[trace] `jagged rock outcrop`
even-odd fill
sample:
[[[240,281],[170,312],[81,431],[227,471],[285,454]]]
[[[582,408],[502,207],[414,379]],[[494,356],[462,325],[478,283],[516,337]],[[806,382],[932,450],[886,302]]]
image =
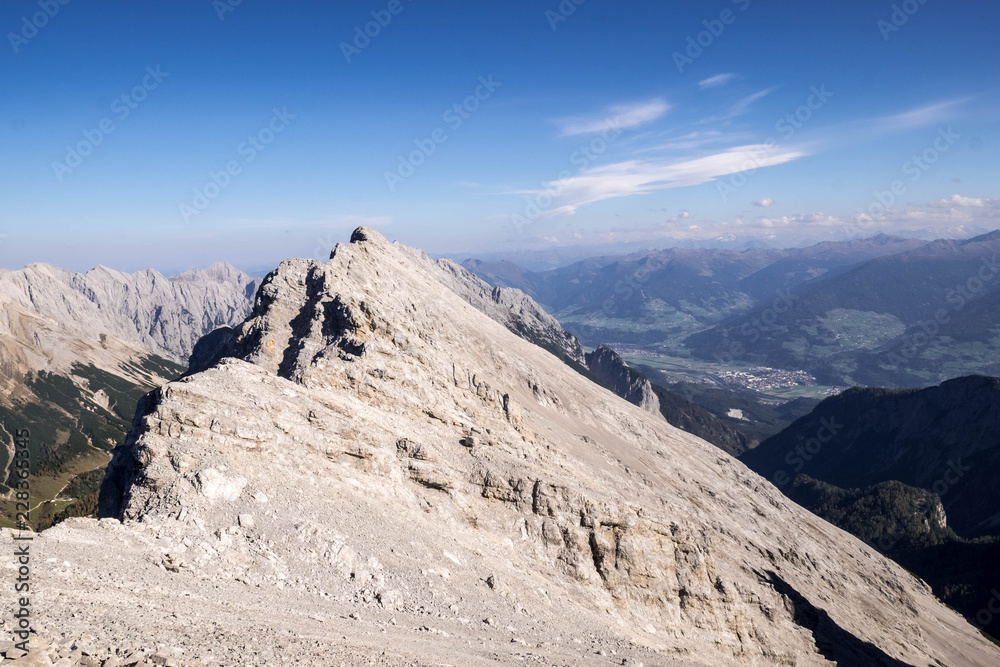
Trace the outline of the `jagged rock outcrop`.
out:
[[[623,361],[619,355],[607,346],[601,345],[592,352],[586,354],[586,361],[588,369],[617,395],[653,414],[659,414],[659,400],[650,381],[640,373],[632,369]]]
[[[514,334],[549,351],[578,371],[587,367],[584,349],[575,336],[564,330],[557,320],[521,290],[501,287],[492,287],[474,274],[447,258],[434,260],[421,250],[399,245],[398,250],[443,285],[482,313],[504,326]],[[234,354],[231,328],[221,328],[197,343],[190,361],[190,372],[194,373],[209,367],[222,358]],[[352,242],[365,240],[365,231],[359,229],[352,238]]]
[[[102,514],[125,523],[71,521],[41,535],[37,544],[69,566],[42,581],[41,608],[63,628],[106,628],[101,641],[183,642],[189,653],[216,652],[238,631],[251,657],[229,655],[228,662],[296,663],[322,649],[325,664],[373,659],[380,664],[487,664],[538,661],[548,664],[863,664],[985,664],[1000,658],[998,650],[929,594],[925,585],[863,544],[788,501],[774,487],[716,448],[600,388],[548,352],[517,337],[447,288],[412,252],[361,229],[326,262],[287,259],[261,285],[252,315],[230,336],[232,356],[147,396],[125,442],[116,450],[102,490]],[[83,595],[99,597],[103,619],[72,617]],[[135,603],[136,581],[154,598],[139,610]],[[100,582],[82,594],[65,582]]]

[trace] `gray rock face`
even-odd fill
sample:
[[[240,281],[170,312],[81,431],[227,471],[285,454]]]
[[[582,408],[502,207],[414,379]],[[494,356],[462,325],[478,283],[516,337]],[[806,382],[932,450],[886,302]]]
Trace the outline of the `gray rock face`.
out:
[[[608,385],[615,394],[653,414],[660,414],[659,400],[653,389],[652,383],[644,376],[628,367],[617,353],[608,347],[601,345],[594,352],[586,354],[586,362],[590,371]]]
[[[248,314],[254,293],[260,281],[224,263],[219,263],[203,270],[193,270],[168,279],[153,269],[127,275],[101,266],[82,274],[69,272],[44,264],[33,264],[16,271],[0,271],[0,302],[3,306],[3,315],[0,319],[0,336],[16,339],[23,345],[32,346],[32,336],[23,336],[25,324],[37,320],[50,328],[57,327],[67,337],[97,341],[101,336],[112,337],[181,363],[186,363],[197,340],[217,327],[239,323]],[[56,352],[42,349],[42,356]]]
[[[325,263],[288,259],[261,285],[253,313],[228,339],[233,356],[148,395],[108,471],[101,497],[101,513],[125,523],[70,521],[40,535],[36,545],[60,567],[57,573],[38,572],[48,624],[67,634],[100,632],[103,643],[173,644],[196,656],[220,650],[232,636],[254,655],[228,656],[222,662],[290,664],[311,658],[325,664],[508,664],[532,659],[546,664],[767,665],[873,664],[991,664],[1000,652],[930,594],[926,586],[858,541],[785,499],[775,488],[718,449],[604,390],[443,286],[438,271],[372,231],[360,230]],[[75,613],[84,599],[105,611],[102,617]]]

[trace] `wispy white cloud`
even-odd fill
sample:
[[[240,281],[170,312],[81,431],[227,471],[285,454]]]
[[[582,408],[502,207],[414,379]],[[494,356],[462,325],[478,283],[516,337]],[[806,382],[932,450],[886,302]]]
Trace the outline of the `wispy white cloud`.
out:
[[[667,142],[639,150],[638,153],[658,151],[688,151],[700,148],[707,145],[727,141],[734,141],[747,138],[745,134],[729,133],[725,134],[718,131],[692,132]]]
[[[562,136],[573,136],[600,132],[610,129],[632,129],[652,122],[662,117],[671,109],[671,105],[661,98],[655,98],[651,100],[625,105],[618,105],[610,107],[604,114],[586,117],[570,117],[556,120]]]
[[[736,77],[735,73],[723,73],[702,80],[698,82],[699,89],[704,89],[716,87],[724,85]]]
[[[964,99],[955,99],[919,107],[895,114],[874,119],[871,124],[880,128],[901,130],[916,128],[943,122],[954,116],[959,107],[967,100]]]
[[[721,114],[710,116],[702,121],[703,123],[723,121],[745,114],[750,110],[754,103],[776,90],[776,87],[765,89],[747,96],[739,100],[735,103],[727,110]]]
[[[740,219],[735,223],[746,231],[754,229],[772,230],[777,229],[808,228],[826,234],[834,232],[856,236],[880,232],[907,234],[920,230],[930,236],[959,237],[966,231],[975,233],[1000,227],[1000,198],[979,198],[954,195],[949,198],[893,209],[886,209],[875,214],[861,212],[854,214],[839,216],[818,212],[800,213],[788,216],[772,217],[763,216],[746,220]]]
[[[996,208],[1000,208],[1000,199],[967,197],[956,194],[951,197],[928,203],[928,206],[935,208],[952,208],[956,207],[967,208],[984,208],[989,207]]]
[[[807,155],[804,151],[793,149],[778,149],[759,144],[736,147],[714,154],[692,159],[668,162],[649,160],[630,160],[588,168],[569,178],[545,183],[543,190],[523,191],[519,194],[538,195],[557,193],[553,199],[553,207],[544,216],[571,215],[582,206],[604,200],[648,193],[664,189],[696,185],[711,181],[719,177],[752,168],[760,168],[782,164]]]
[[[1000,228],[1000,198],[978,198],[955,195],[949,198],[887,210],[877,215],[863,214],[831,215],[821,211],[805,212],[781,216],[740,216],[722,220],[696,216],[685,210],[667,220],[643,226],[574,230],[566,225],[559,236],[576,245],[605,246],[612,243],[655,243],[662,246],[685,241],[704,242],[710,246],[716,241],[760,239],[786,247],[825,240],[839,241],[864,238],[883,233],[914,238],[964,238]]]
[[[776,204],[775,200],[771,198],[761,198],[750,203],[754,206],[759,207],[770,207]]]

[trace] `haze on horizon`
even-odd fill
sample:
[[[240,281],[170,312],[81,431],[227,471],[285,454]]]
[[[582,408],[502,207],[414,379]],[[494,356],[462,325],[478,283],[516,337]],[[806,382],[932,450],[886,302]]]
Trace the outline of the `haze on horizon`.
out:
[[[0,5],[0,73],[9,93],[0,104],[0,175],[6,187],[0,222],[0,268],[42,261],[78,271],[100,264],[127,271],[151,267],[170,273],[224,259],[242,268],[272,266],[287,256],[322,258],[360,224],[435,254],[491,254],[532,250],[688,245],[720,238],[757,239],[779,247],[887,233],[933,238],[969,236],[1000,227],[998,182],[1000,6],[984,2],[763,3],[755,0],[661,3],[588,0],[481,2],[378,0],[361,4],[194,1],[150,3],[17,0]]]

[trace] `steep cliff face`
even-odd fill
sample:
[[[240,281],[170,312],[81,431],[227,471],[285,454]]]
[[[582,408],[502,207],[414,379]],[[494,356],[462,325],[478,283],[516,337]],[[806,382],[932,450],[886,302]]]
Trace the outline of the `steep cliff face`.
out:
[[[653,414],[660,414],[660,404],[651,382],[640,373],[628,367],[618,354],[609,348],[602,345],[593,352],[586,354],[586,360],[589,370],[607,385],[615,394]]]
[[[681,658],[696,664],[985,664],[1000,653],[931,595],[925,585],[866,546],[788,501],[772,486],[718,449],[598,387],[548,352],[525,341],[442,285],[440,276],[406,250],[363,228],[326,263],[288,259],[263,281],[251,316],[229,336],[229,357],[147,396],[108,470],[101,496],[102,515],[159,527],[158,536],[185,543],[152,553],[155,561],[182,577],[250,586],[260,598],[278,600],[288,585],[310,599],[317,615],[382,618],[388,664],[409,632],[395,626],[444,625],[420,655],[437,657],[461,650],[463,664],[513,660],[521,645],[536,646],[541,659],[586,663],[586,655],[615,655],[620,664]],[[70,526],[56,536],[77,544],[90,528]],[[495,625],[508,626],[507,638],[495,644]],[[259,623],[248,608],[244,625]],[[583,659],[573,646],[590,645]]]

